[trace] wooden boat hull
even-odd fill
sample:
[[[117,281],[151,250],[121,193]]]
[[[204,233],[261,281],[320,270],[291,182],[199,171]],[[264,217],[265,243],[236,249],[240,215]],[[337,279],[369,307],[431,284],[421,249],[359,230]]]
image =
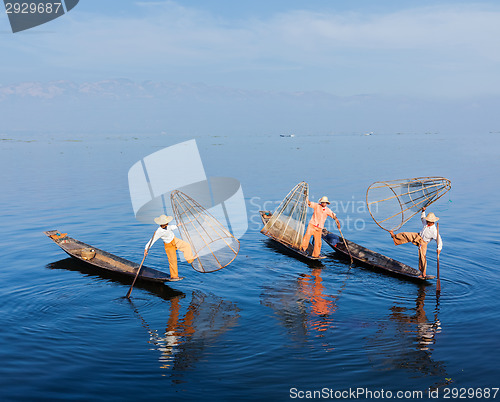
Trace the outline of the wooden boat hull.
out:
[[[425,282],[436,277],[429,275],[424,279],[419,277],[420,271],[398,261],[373,251],[346,239],[346,242],[353,260],[361,265],[396,276],[420,282]],[[323,229],[322,239],[336,251],[349,259],[349,253],[346,249],[344,244],[341,238],[325,229]]]
[[[74,258],[85,263],[104,270],[121,274],[134,278],[140,265],[79,241],[68,236],[56,230],[52,230],[43,232],[50,238],[69,255]],[[139,275],[138,280],[154,282],[165,282],[170,281],[170,276],[165,273],[143,265]]]
[[[326,258],[325,256],[321,255],[318,257],[312,257],[313,246],[310,244],[306,252],[302,252],[302,251],[291,246],[269,235],[264,234],[271,239],[288,252],[296,257],[310,261],[319,261]],[[259,211],[263,224],[265,225],[272,215],[271,211]]]

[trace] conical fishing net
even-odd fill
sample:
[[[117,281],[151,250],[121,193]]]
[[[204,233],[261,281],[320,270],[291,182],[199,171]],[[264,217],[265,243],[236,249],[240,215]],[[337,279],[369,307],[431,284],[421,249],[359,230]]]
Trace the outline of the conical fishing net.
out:
[[[367,190],[366,197],[367,206],[371,216],[378,225],[385,230],[397,230],[406,222],[423,208],[431,204],[444,195],[451,187],[451,181],[442,177],[421,177],[419,178],[405,179],[381,182],[383,181],[372,183]]]
[[[303,238],[307,211],[308,184],[305,182],[301,182],[293,188],[273,214],[261,231],[262,233],[294,248],[299,248]]]
[[[179,230],[182,238],[190,244],[195,258],[191,265],[196,271],[204,273],[216,271],[230,264],[238,254],[240,245],[238,240],[206,210],[198,203],[194,199],[177,190],[171,193],[171,202],[175,218],[179,226]]]

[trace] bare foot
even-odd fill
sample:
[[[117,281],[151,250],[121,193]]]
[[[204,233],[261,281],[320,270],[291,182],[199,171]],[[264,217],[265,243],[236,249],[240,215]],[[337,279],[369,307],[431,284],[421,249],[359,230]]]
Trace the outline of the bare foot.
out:
[[[394,238],[394,234],[392,230],[389,231],[389,232],[392,238]]]

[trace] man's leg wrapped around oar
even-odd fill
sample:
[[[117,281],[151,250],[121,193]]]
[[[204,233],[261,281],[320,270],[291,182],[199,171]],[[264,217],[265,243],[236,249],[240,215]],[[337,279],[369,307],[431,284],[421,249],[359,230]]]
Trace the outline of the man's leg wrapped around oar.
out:
[[[411,243],[417,246],[419,249],[418,253],[419,257],[419,269],[423,277],[427,276],[426,275],[427,260],[426,259],[427,243],[423,240],[419,234],[414,232],[403,232],[396,234],[390,232],[395,245],[399,245],[407,243]]]

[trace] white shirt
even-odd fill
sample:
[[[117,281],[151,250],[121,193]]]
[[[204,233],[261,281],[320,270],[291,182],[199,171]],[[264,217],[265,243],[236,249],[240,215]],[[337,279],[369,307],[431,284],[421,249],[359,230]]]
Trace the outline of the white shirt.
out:
[[[423,240],[427,243],[428,243],[432,240],[436,240],[438,247],[437,245],[438,250],[441,250],[443,245],[442,240],[440,234],[438,239],[436,224],[429,226],[428,227],[427,222],[425,218],[427,216],[423,210],[421,216],[422,223],[424,223],[424,227],[422,229],[419,234]]]
[[[161,238],[165,244],[167,244],[171,242],[175,237],[173,230],[177,229],[177,225],[168,225],[166,229],[164,229],[160,226],[156,231],[152,239],[146,244],[145,249],[146,250],[152,246],[157,240]]]

